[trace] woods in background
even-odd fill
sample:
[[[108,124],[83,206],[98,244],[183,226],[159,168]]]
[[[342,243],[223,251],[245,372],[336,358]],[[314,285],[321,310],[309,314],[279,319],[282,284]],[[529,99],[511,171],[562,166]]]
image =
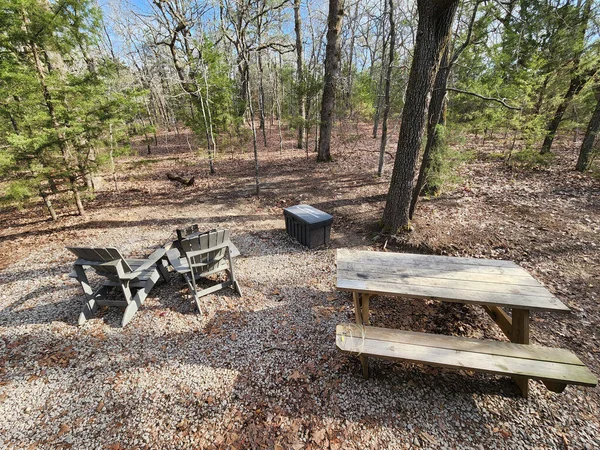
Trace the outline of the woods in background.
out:
[[[581,141],[577,170],[588,170],[598,152],[597,132],[600,125],[600,62],[599,5],[591,0],[482,1],[330,0],[328,4],[294,0],[223,0],[219,1],[155,0],[138,7],[112,0],[99,6],[89,0],[0,0],[0,171],[5,183],[4,202],[22,202],[34,197],[42,199],[52,219],[59,217],[51,200],[62,194],[80,214],[85,214],[85,200],[94,191],[93,174],[101,168],[114,174],[116,157],[129,151],[131,139],[142,138],[148,145],[157,130],[176,130],[183,123],[194,131],[209,174],[218,173],[219,156],[252,144],[256,193],[260,194],[260,153],[268,145],[267,127],[277,127],[278,148],[283,149],[283,132],[293,131],[295,148],[324,162],[337,156],[331,138],[334,127],[349,121],[372,123],[373,146],[380,155],[377,167],[365,168],[380,176],[391,176],[390,187],[382,222],[387,231],[395,232],[408,226],[421,193],[438,194],[445,165],[448,130],[488,137],[501,134],[507,137],[506,160],[520,151],[546,160],[551,157],[557,135]],[[401,121],[393,173],[385,175],[383,160],[389,145],[390,121]]]

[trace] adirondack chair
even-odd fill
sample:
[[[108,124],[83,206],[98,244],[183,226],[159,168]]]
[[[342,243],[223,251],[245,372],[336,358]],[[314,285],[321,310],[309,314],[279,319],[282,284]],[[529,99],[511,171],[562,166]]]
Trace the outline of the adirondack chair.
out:
[[[234,274],[233,259],[241,254],[229,238],[229,230],[215,230],[199,233],[197,225],[183,230],[177,230],[178,239],[167,253],[168,260],[175,271],[183,276],[197,305],[199,312],[203,313],[199,298],[230,286],[241,296],[242,292]],[[201,290],[197,284],[197,279],[224,271],[228,273],[228,280]]]
[[[86,296],[86,300],[78,320],[80,326],[90,319],[100,306],[111,306],[126,307],[122,320],[122,326],[127,325],[139,308],[144,302],[149,293],[160,277],[167,281],[168,272],[162,259],[167,251],[163,247],[154,252],[146,259],[125,259],[116,248],[91,248],[67,247],[67,249],[78,257],[74,264],[74,272],[70,275],[80,283]],[[94,291],[91,286],[85,271],[91,268],[106,280]],[[108,294],[115,287],[120,287],[125,298],[108,298]]]

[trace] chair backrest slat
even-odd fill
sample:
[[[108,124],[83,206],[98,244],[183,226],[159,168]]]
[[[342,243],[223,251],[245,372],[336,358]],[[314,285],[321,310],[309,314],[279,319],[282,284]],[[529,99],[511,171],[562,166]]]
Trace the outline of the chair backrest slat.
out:
[[[181,246],[183,251],[187,253],[191,251],[208,250],[229,240],[229,230],[212,230],[207,232],[181,240]],[[224,263],[223,259],[225,255],[225,248],[207,252],[207,253],[190,258],[195,274],[199,276],[204,272],[209,272],[214,270]],[[208,264],[209,266],[193,267],[199,264]]]
[[[102,266],[99,264],[115,261],[120,261],[123,269],[125,273],[132,272],[132,269],[117,248],[100,248],[96,247],[92,248],[78,247],[68,247],[66,248],[79,258],[97,264],[90,264],[98,274],[111,278],[118,278],[118,272],[116,267],[106,266]]]

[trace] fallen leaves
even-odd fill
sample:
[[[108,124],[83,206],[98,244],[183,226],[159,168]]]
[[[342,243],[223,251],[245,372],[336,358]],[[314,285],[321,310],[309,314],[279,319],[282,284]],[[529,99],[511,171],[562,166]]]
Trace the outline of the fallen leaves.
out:
[[[292,380],[296,381],[300,380],[304,380],[307,378],[306,375],[301,374],[298,370],[295,370],[288,378],[288,380]]]
[[[71,427],[67,424],[61,424],[59,428],[59,430],[57,434],[57,437],[60,437],[70,432],[71,431]]]

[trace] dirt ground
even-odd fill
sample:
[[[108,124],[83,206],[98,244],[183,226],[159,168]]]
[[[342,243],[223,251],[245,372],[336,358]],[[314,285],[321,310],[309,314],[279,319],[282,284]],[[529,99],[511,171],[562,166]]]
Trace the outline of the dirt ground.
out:
[[[600,376],[600,179],[573,171],[577,144],[559,141],[553,165],[533,169],[507,165],[499,155],[505,147],[501,138],[485,141],[471,135],[455,147],[473,156],[456,170],[457,182],[439,197],[421,201],[415,215],[413,232],[398,238],[381,235],[378,224],[385,202],[396,142],[391,140],[383,178],[375,177],[378,142],[370,138],[369,126],[353,124],[335,133],[332,163],[316,163],[314,153],[294,149],[290,133],[281,153],[275,128],[269,131],[270,146],[260,149],[260,198],[254,195],[254,164],[250,143],[244,153],[223,148],[216,161],[217,174],[209,176],[205,157],[189,150],[190,136],[173,132],[160,135],[148,155],[142,142],[136,148],[139,154],[118,159],[118,193],[106,173],[97,183],[97,193],[86,201],[87,216],[75,216],[73,206],[56,200],[61,219],[49,222],[41,203],[23,210],[5,209],[0,214],[0,446],[7,448],[405,448],[600,448],[600,390],[572,387],[555,395],[535,382],[530,399],[521,399],[508,378],[376,361],[372,380],[362,380],[358,360],[335,351],[334,325],[353,318],[349,296],[335,292],[335,249],[345,247],[513,260],[526,269],[572,310],[565,314],[534,313],[531,326],[532,343],[570,349]],[[82,327],[76,325],[83,294],[67,275],[73,259],[64,247],[68,245],[118,246],[127,256],[144,256],[173,237],[174,228],[197,222],[201,228],[228,227],[242,254],[237,263],[244,296],[226,292],[206,297],[209,314],[198,315],[182,281],[176,277],[157,287],[126,329],[119,328],[119,313],[108,309]],[[483,311],[466,305],[376,298],[372,302],[373,324],[395,328],[496,339],[503,337]],[[304,202],[335,216],[330,247],[308,251],[285,235],[282,208]],[[195,185],[187,188],[166,179],[167,172],[195,178]]]

